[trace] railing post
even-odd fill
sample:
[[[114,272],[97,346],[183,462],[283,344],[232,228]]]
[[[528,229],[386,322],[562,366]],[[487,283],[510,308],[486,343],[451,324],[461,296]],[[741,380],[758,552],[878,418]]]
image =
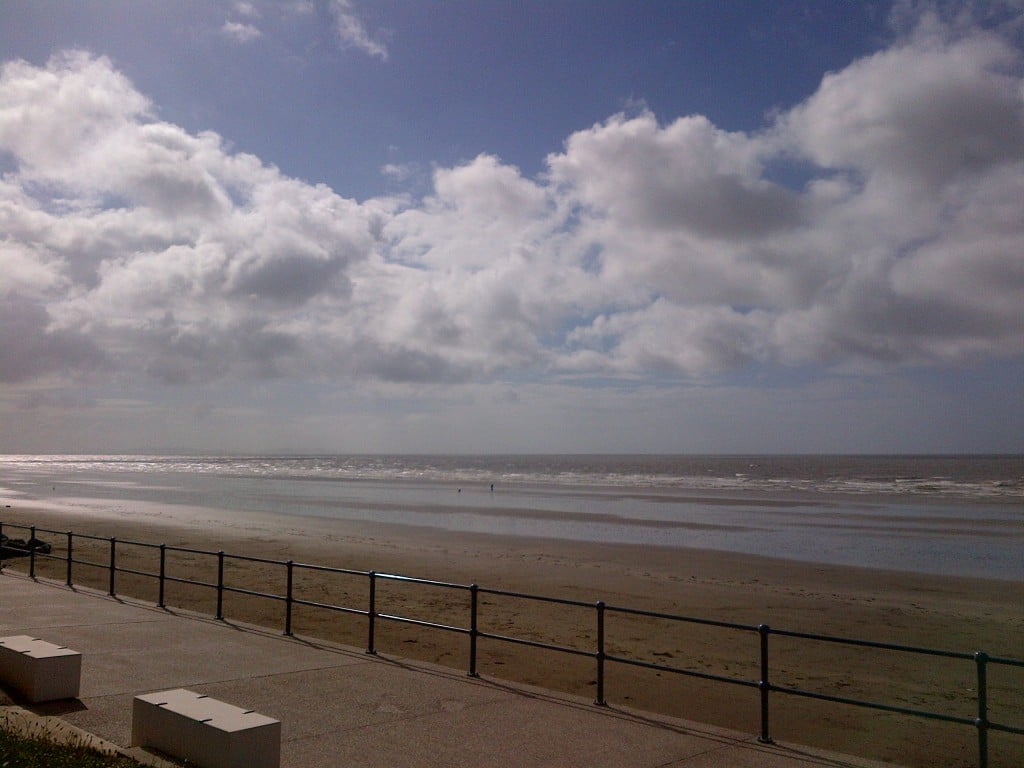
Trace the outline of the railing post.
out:
[[[158,599],[158,607],[165,608],[165,589],[166,567],[166,544],[161,544],[159,548],[159,576]]]
[[[758,684],[760,695],[761,723],[760,727],[761,731],[757,741],[768,744],[773,743],[769,731],[769,695],[771,688],[768,670],[768,639],[770,632],[770,627],[764,623],[758,626],[760,640],[760,680]]]
[[[288,560],[286,564],[287,573],[286,588],[286,605],[285,626],[284,635],[289,636],[293,635],[292,628],[293,594],[293,576],[294,564],[292,560]]]
[[[605,603],[602,601],[597,601],[595,605],[597,618],[597,650],[596,654],[597,674],[597,685],[596,698],[594,703],[599,706],[606,706],[604,689],[605,645]]]
[[[66,532],[67,539],[66,554],[66,585],[69,587],[73,586],[72,574],[73,556],[73,534],[70,530]]]
[[[375,618],[376,614],[375,603],[375,595],[376,573],[373,571],[368,572],[369,580],[369,597],[368,620],[368,640],[366,654],[376,655],[375,644]]]
[[[29,575],[33,580],[35,577],[35,549],[36,530],[35,526],[30,527],[29,551],[30,563]]]
[[[474,583],[470,585],[471,606],[470,629],[470,644],[469,677],[479,677],[477,670],[477,651],[478,629],[478,585]]]
[[[216,619],[223,620],[224,570],[224,557],[225,553],[222,549],[218,554],[217,599]]]
[[[116,595],[115,586],[116,560],[116,537],[110,537],[110,551],[109,574],[109,583],[108,594],[112,596]]]
[[[977,670],[977,718],[975,722],[978,732],[979,768],[988,768],[988,741],[987,737],[989,724],[987,716],[987,676],[986,667],[989,655],[980,651],[975,653],[975,658]]]

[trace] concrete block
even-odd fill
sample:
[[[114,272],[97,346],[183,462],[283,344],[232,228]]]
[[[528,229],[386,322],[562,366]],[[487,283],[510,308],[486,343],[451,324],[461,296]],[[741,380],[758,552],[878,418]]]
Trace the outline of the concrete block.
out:
[[[152,747],[173,757],[189,761],[203,768],[279,768],[281,725],[279,721],[184,689],[176,689],[137,696],[133,700],[132,723],[132,746]]]
[[[81,664],[81,653],[25,634],[0,638],[0,680],[16,689],[32,703],[64,699],[77,698],[80,690]]]

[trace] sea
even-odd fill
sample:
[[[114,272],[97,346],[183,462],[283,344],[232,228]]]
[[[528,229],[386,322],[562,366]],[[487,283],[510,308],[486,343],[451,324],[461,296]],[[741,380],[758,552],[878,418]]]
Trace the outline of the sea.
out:
[[[65,506],[108,504],[122,510],[155,502],[226,510],[242,519],[253,512],[371,522],[493,535],[678,548],[699,548],[872,568],[1020,581],[1024,578],[1024,455],[912,456],[483,455],[148,456],[138,455],[0,455],[0,496],[6,505],[29,507],[34,501]]]

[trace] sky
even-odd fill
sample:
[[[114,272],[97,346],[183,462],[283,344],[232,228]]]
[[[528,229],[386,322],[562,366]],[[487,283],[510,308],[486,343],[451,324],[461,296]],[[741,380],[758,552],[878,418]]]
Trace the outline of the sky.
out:
[[[0,453],[1024,453],[1024,2],[963,2],[676,2],[589,0],[251,0],[247,2],[3,0],[0,14]]]

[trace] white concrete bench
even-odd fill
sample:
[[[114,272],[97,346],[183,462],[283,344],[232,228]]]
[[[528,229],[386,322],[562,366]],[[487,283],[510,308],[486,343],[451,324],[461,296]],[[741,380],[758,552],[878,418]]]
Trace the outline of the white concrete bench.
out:
[[[32,703],[55,700],[77,698],[80,691],[81,653],[25,634],[0,638],[0,680],[16,689]]]
[[[134,697],[132,716],[132,746],[152,747],[173,757],[189,761],[203,768],[280,768],[280,721],[183,689],[173,689]]]

